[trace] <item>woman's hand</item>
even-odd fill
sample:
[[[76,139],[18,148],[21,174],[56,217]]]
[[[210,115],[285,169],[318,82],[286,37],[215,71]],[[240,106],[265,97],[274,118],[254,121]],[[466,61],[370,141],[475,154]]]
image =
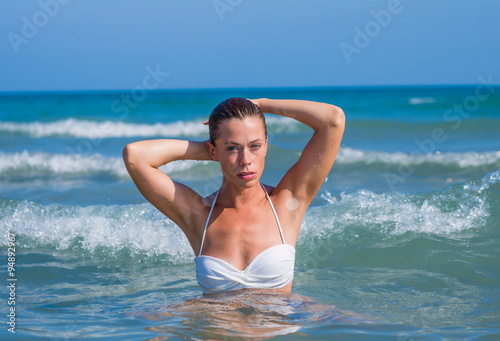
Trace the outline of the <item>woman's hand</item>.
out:
[[[246,99],[248,100],[252,102],[252,103],[256,105],[260,108],[261,108],[260,101],[262,99]]]

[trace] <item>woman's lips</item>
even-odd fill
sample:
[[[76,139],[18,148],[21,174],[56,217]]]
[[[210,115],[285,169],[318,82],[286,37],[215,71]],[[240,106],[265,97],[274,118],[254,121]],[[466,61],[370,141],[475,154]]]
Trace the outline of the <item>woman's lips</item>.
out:
[[[242,172],[237,175],[238,177],[245,180],[249,180],[255,177],[255,173],[253,172]]]

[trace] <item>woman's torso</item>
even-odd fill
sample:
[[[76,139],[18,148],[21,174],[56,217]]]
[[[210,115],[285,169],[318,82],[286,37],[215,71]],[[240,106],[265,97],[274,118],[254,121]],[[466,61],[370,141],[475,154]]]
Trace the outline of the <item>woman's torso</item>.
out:
[[[262,197],[253,205],[248,205],[244,207],[225,207],[217,204],[217,194],[208,198],[212,201],[211,214],[207,213],[206,230],[204,238],[202,229],[199,251],[195,260],[197,268],[197,278],[205,293],[204,283],[215,288],[240,288],[244,287],[261,288],[270,288],[274,291],[290,291],[293,274],[293,265],[295,258],[295,250],[296,234],[281,225],[280,220],[288,222],[290,217],[283,213],[283,207],[273,204],[273,199],[262,190]],[[274,189],[267,187],[267,191]],[[238,283],[229,283],[233,281]]]

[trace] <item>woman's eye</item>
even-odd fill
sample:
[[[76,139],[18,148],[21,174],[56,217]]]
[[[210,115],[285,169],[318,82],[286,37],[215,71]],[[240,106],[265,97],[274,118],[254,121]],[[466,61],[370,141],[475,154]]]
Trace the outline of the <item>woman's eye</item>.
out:
[[[251,146],[252,149],[256,149],[260,148],[260,145],[259,144],[255,144]]]

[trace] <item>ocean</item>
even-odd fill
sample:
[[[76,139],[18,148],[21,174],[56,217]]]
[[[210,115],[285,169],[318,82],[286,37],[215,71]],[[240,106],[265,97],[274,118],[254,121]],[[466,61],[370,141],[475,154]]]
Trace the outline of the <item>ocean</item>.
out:
[[[0,93],[0,251],[1,269],[0,338],[4,340],[61,340],[84,339],[107,340],[220,339],[331,340],[500,340],[500,88],[484,82],[469,86],[254,89],[84,92]],[[305,215],[297,245],[295,277],[292,294],[264,294],[249,291],[204,297],[195,279],[194,254],[179,228],[145,201],[131,181],[120,157],[125,144],[143,139],[174,138],[202,141],[208,138],[208,128],[202,124],[218,102],[234,96],[250,98],[300,99],[326,102],[340,106],[346,114],[346,129],[336,163]],[[262,182],[274,186],[297,159],[313,130],[290,119],[267,115],[269,146]],[[209,161],[179,161],[159,168],[204,196],[218,189],[222,177],[217,163]]]

